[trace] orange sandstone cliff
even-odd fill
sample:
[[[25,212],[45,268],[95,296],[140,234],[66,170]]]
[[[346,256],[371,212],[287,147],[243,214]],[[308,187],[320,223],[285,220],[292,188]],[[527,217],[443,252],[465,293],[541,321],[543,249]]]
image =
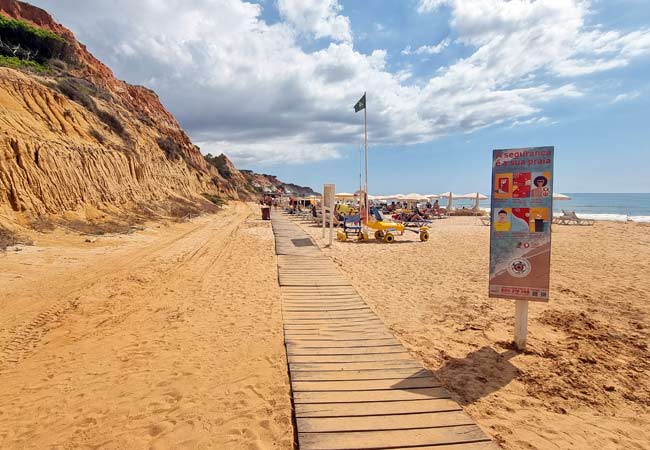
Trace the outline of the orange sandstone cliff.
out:
[[[212,159],[220,164],[208,163],[174,118],[163,106],[154,91],[116,79],[110,69],[89,53],[70,31],[54,21],[46,11],[16,0],[0,0],[0,15],[52,32],[65,40],[65,50],[46,62],[45,72],[0,66],[0,217],[25,223],[40,217],[57,218],[73,215],[83,219],[90,214],[124,214],[144,207],[164,212],[172,203],[197,204],[208,202],[201,194],[226,198],[243,198],[280,186],[272,176],[260,185],[251,174],[239,172],[224,155]]]

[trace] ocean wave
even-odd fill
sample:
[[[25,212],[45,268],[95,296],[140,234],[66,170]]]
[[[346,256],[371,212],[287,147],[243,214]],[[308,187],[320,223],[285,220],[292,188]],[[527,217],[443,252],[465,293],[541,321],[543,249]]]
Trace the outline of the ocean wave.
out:
[[[628,221],[640,223],[650,223],[650,216],[630,216],[622,214],[607,214],[603,213],[597,214],[581,213],[577,213],[577,216],[582,219],[590,219],[598,221],[628,222]],[[557,217],[563,215],[560,213],[554,213],[554,217]]]

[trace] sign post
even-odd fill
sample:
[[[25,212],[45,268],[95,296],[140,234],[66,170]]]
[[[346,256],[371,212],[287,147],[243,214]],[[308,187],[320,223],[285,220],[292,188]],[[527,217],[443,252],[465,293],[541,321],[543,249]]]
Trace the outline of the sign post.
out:
[[[333,224],[334,216],[335,194],[335,184],[324,184],[323,189],[322,216],[323,223],[322,226],[322,235],[323,239],[325,238],[326,220],[329,214],[330,225],[329,246],[333,245],[332,244],[333,238]]]
[[[515,299],[515,346],[523,351],[526,345],[528,301],[549,301],[553,176],[554,147],[538,147],[532,148],[494,150],[493,155],[490,249],[489,297]]]

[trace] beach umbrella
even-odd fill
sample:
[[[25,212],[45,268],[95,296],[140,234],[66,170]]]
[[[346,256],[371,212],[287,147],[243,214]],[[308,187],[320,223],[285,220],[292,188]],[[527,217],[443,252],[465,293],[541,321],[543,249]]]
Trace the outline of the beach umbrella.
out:
[[[448,200],[446,207],[447,211],[451,210],[453,199],[459,197],[458,194],[454,194],[453,192],[446,192],[439,194],[440,199],[441,198],[447,198]]]
[[[335,197],[341,199],[353,199],[355,195],[353,193],[341,192],[335,194]]]
[[[425,197],[427,197],[429,199],[438,199],[440,196],[436,194],[426,194]]]
[[[554,191],[553,196],[553,200],[571,200],[571,197],[567,195],[559,193],[555,193]]]
[[[402,199],[404,200],[411,201],[427,201],[429,197],[416,193],[412,193],[408,194],[405,194]]]
[[[474,192],[472,193],[464,194],[458,197],[459,198],[467,199],[471,199],[475,200],[474,209],[479,209],[480,200],[485,200],[489,198],[485,195],[478,192]]]

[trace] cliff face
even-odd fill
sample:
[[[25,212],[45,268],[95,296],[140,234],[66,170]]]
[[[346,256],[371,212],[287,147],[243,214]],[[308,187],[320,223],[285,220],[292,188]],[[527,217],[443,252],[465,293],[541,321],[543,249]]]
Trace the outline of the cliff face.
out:
[[[201,192],[228,198],[238,198],[237,186],[220,175],[218,170],[209,165],[170,113],[163,107],[155,93],[143,87],[130,85],[115,78],[110,70],[78,43],[71,32],[58,24],[43,10],[15,0],[0,0],[0,12],[2,16],[21,20],[42,29],[54,32],[66,40],[66,50],[61,60],[52,60],[47,72],[39,73],[0,67],[0,215],[13,220],[28,221],[37,216],[92,209],[120,212],[136,209],[139,205],[160,206],[170,200],[205,202]]]
[[[275,176],[267,174],[259,174],[246,170],[242,170],[241,172],[248,185],[256,192],[268,193],[269,192],[275,192],[293,196],[296,197],[304,197],[321,195],[314,191],[309,187],[301,186],[291,183],[286,183],[280,180]]]

